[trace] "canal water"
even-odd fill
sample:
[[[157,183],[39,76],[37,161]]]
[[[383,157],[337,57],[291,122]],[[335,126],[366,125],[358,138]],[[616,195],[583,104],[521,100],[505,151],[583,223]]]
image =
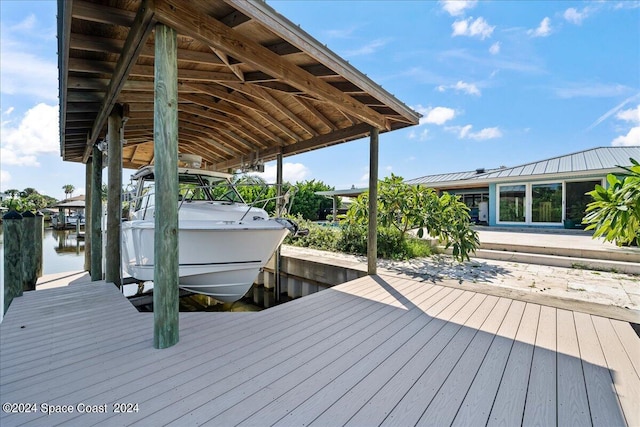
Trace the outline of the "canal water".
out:
[[[83,270],[84,266],[84,241],[76,239],[76,230],[55,230],[45,226],[43,238],[43,275]],[[4,248],[2,230],[0,226],[0,259],[4,260]],[[3,276],[0,280],[4,280]]]
[[[76,238],[76,230],[56,230],[51,228],[45,223],[43,239],[43,275],[58,273],[84,271],[84,240]],[[180,297],[180,311],[258,311],[267,307],[253,304],[253,289],[244,298],[234,303],[223,304],[209,297],[201,295],[188,295]],[[2,226],[0,226],[0,262],[2,273],[0,277],[0,283],[4,283],[4,248]],[[129,296],[136,293],[137,285],[125,285],[125,295]],[[152,304],[143,304],[136,307],[141,311],[153,311]]]

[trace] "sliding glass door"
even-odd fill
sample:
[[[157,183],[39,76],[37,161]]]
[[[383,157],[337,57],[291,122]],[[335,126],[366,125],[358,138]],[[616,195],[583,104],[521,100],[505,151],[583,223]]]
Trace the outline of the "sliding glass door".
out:
[[[562,189],[562,183],[547,183],[543,184],[531,184],[531,197],[532,201],[531,210],[531,221],[534,223],[562,223],[562,202],[563,198]]]

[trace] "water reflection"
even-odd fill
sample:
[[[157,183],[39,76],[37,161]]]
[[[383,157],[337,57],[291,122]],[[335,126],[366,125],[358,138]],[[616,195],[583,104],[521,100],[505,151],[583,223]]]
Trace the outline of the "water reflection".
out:
[[[78,238],[75,230],[55,230],[47,227],[45,223],[43,238],[43,275],[83,270],[84,266],[84,240]],[[2,227],[0,227],[0,259],[4,259],[4,249]]]
[[[43,275],[79,271],[84,271],[84,253],[85,243],[82,232],[79,237],[76,230],[55,230],[45,224],[43,239]],[[180,311],[186,312],[191,311],[257,311],[275,305],[273,291],[265,291],[261,285],[258,289],[254,286],[243,299],[232,303],[221,303],[210,297],[202,295],[183,293],[180,298]],[[140,287],[136,284],[127,284],[123,292],[140,311],[153,311],[151,286]],[[0,225],[0,260],[4,260],[4,248],[2,230]],[[0,273],[0,282],[5,279]]]

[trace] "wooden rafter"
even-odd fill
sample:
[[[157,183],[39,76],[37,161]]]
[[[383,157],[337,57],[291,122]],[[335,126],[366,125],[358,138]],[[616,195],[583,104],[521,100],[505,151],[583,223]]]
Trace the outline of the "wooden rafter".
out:
[[[96,141],[105,124],[107,119],[128,76],[136,61],[147,38],[151,32],[154,22],[154,8],[152,4],[152,0],[143,0],[130,29],[121,54],[116,65],[113,73],[103,101],[91,130],[90,136],[83,157],[83,163],[87,161],[91,151],[91,147]]]
[[[284,156],[302,153],[320,147],[329,146],[334,144],[359,138],[368,135],[371,131],[371,126],[365,123],[361,123],[351,127],[342,129],[329,134],[322,135],[284,147],[274,147],[260,152],[260,158],[266,161],[273,160],[279,152]],[[226,169],[240,166],[242,162],[242,158],[235,158],[216,165],[221,169]]]
[[[255,42],[249,38],[237,33],[216,19],[201,13],[194,5],[200,4],[200,1],[156,0],[156,14],[159,21],[174,28],[184,34],[222,51],[238,59],[280,79],[297,88],[332,103],[335,108],[344,110],[373,126],[386,130],[390,127],[385,117],[306,71],[292,64],[263,46]]]

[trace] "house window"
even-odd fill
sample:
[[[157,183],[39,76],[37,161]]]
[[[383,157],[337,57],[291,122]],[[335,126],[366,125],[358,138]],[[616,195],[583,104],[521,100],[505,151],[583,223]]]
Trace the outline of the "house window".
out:
[[[562,183],[546,183],[544,184],[531,184],[531,197],[532,201],[531,210],[531,221],[535,223],[562,223],[562,202],[563,198]]]
[[[499,221],[504,222],[526,222],[526,214],[525,210],[526,204],[526,185],[508,185],[508,186],[499,186]]]

